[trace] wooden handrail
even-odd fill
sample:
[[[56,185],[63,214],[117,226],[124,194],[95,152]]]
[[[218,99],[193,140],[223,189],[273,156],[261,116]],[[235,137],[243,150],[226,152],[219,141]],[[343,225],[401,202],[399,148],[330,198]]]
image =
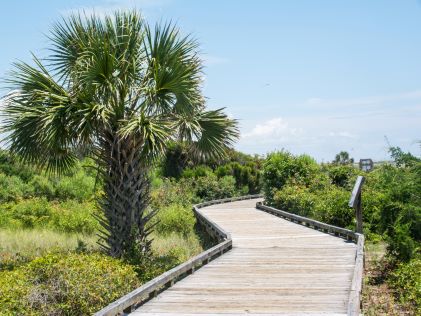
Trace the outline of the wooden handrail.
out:
[[[311,219],[298,215],[281,210],[265,205],[261,202],[257,202],[256,208],[267,212],[277,216],[312,228],[321,230],[326,232],[335,233],[336,235],[344,237],[350,240],[355,240],[353,241],[357,242],[358,235],[354,231],[347,229],[328,224]]]
[[[364,264],[364,242],[365,240],[364,235],[357,233],[358,237],[357,244],[357,249],[355,261],[355,265],[353,275],[350,294],[348,303],[348,307],[347,316],[355,316],[360,315],[361,304],[362,284]]]
[[[200,208],[211,205],[231,202],[241,200],[252,199],[260,197],[262,195],[250,195],[240,197],[223,199],[210,201],[194,205],[193,209],[200,223],[204,225],[210,235],[220,241],[217,245],[205,251],[168,271],[153,279],[131,292],[110,304],[93,315],[98,316],[110,316],[119,315],[131,312],[143,303],[152,297],[156,296],[159,292],[169,287],[187,275],[195,272],[196,269],[208,263],[215,258],[221,255],[232,248],[232,240],[230,234],[225,231],[219,226],[200,211]]]
[[[356,221],[356,232],[362,234],[363,232],[362,211],[362,187],[365,181],[365,177],[361,176],[358,176],[355,183],[350,199],[349,203],[349,207],[351,207],[355,209]]]

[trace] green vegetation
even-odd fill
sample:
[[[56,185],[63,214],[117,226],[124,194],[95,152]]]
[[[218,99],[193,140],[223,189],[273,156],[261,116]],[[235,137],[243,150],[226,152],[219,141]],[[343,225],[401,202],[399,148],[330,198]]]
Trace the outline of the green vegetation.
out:
[[[103,265],[96,265],[98,258],[105,258],[98,247],[96,234],[100,227],[93,216],[99,214],[94,198],[100,194],[96,185],[96,169],[91,160],[81,160],[73,172],[60,177],[49,176],[40,170],[26,167],[11,158],[8,152],[0,152],[0,183],[2,192],[10,192],[0,203],[0,291],[7,292],[1,304],[14,311],[28,312],[28,302],[33,302],[31,312],[46,315],[51,314],[47,306],[37,301],[42,293],[51,301],[57,314],[72,314],[72,305],[90,312],[104,306],[115,298],[128,292],[130,288],[108,287],[107,282],[121,274],[135,287],[199,253],[206,247],[212,245],[198,229],[191,205],[205,200],[252,193],[263,190],[272,204],[278,208],[354,230],[354,213],[347,204],[356,176],[361,172],[349,164],[317,164],[309,155],[295,156],[285,151],[271,154],[265,160],[233,152],[225,159],[205,163],[191,161],[182,169],[177,177],[164,177],[166,158],[159,162],[150,174],[151,180],[151,194],[150,209],[146,212],[158,211],[150,225],[155,224],[152,235],[151,256],[141,257],[134,251],[130,259],[109,261]],[[386,244],[386,259],[375,264],[376,271],[381,271],[385,286],[395,289],[396,303],[415,311],[420,305],[419,299],[420,281],[417,273],[419,269],[420,215],[420,203],[419,196],[421,175],[419,162],[403,166],[383,165],[366,174],[366,181],[363,192],[364,230],[370,246],[379,241]],[[70,277],[76,268],[71,265],[76,262],[81,268],[77,271],[79,279],[93,280],[96,273],[108,273],[108,268],[116,272],[98,285],[104,295],[101,299],[89,296],[75,284],[71,285],[72,294],[61,288],[59,293],[52,293],[53,284],[57,284],[57,274],[51,273],[54,268]],[[51,262],[45,266],[47,273],[35,268],[34,262],[46,262]],[[17,279],[16,286],[11,287],[8,283],[11,278]],[[43,282],[38,281],[43,274]]]
[[[191,206],[211,197],[225,197],[241,193],[233,176],[222,176],[220,182],[215,171],[224,164],[216,164],[212,167],[199,164],[179,179],[162,177],[163,163],[158,164],[151,173],[151,199],[149,212],[158,211],[150,225],[156,223],[152,236],[151,255],[146,258],[135,252],[126,260],[107,258],[98,246],[96,235],[100,227],[94,216],[100,214],[95,199],[101,193],[96,185],[96,168],[89,159],[80,160],[74,170],[60,177],[46,174],[43,170],[22,165],[6,151],[0,151],[0,192],[8,192],[8,198],[0,200],[0,314],[67,315],[92,313],[141,284],[196,255],[214,243],[197,226]],[[245,164],[255,158],[243,155],[239,164]],[[86,289],[80,286],[86,282]],[[13,278],[15,285],[9,284]],[[209,192],[203,191],[204,186]],[[123,280],[127,281],[124,288]]]
[[[36,315],[83,315],[92,314],[109,302],[115,300],[140,284],[133,267],[118,260],[99,254],[57,253],[53,254],[47,254],[34,260],[27,264],[9,271],[0,271],[0,314],[5,315],[27,314]]]
[[[368,242],[376,242],[383,239],[387,244],[387,259],[380,268],[389,272],[386,278],[396,290],[402,302],[413,302],[415,308],[421,308],[420,301],[415,299],[421,290],[420,276],[413,276],[419,268],[421,244],[421,160],[408,153],[403,153],[400,149],[391,148],[391,155],[395,160],[395,164],[384,164],[365,174],[366,182],[363,188],[363,218],[364,232],[368,238]],[[263,186],[267,202],[277,208],[339,226],[355,230],[355,219],[354,210],[348,207],[348,202],[353,185],[357,176],[361,172],[352,166],[351,161],[348,156],[341,152],[332,164],[319,165],[312,159],[306,155],[296,156],[284,151],[269,154],[263,166]]]
[[[390,280],[390,285],[398,291],[398,295],[402,303],[414,306],[418,314],[421,313],[421,259],[417,258],[413,259],[407,263],[399,263],[396,269],[392,272]]]
[[[150,27],[137,11],[124,12],[119,11],[101,18],[95,15],[74,14],[54,25],[48,37],[50,45],[47,57],[41,60],[34,56],[32,65],[22,62],[14,63],[14,69],[6,80],[12,92],[3,101],[3,131],[10,149],[19,159],[56,174],[66,173],[78,164],[78,157],[85,154],[94,160],[101,189],[97,206],[101,212],[96,217],[101,228],[97,231],[101,239],[99,244],[111,257],[130,259],[150,256],[151,241],[148,237],[154,228],[149,224],[155,213],[148,211],[150,196],[150,172],[158,158],[163,156],[174,139],[189,146],[189,154],[199,159],[222,157],[238,137],[237,121],[227,118],[222,109],[208,110],[201,90],[202,78],[202,63],[198,53],[198,43],[190,36],[183,36],[175,26],[169,24]],[[83,174],[73,174],[71,178],[63,177],[54,187],[42,179],[35,178],[32,193],[27,185],[12,177],[0,179],[3,186],[13,187],[0,195],[0,200],[8,201],[46,192],[46,198],[86,200],[90,194],[95,181],[83,178]],[[32,220],[26,212],[20,220],[26,225],[46,225],[53,212],[42,204]],[[63,229],[70,229],[66,222]]]

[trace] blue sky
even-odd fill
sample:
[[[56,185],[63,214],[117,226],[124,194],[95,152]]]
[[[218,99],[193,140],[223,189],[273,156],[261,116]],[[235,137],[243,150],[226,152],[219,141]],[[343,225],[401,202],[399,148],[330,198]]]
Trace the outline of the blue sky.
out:
[[[169,20],[175,21],[184,33],[191,33],[201,42],[201,52],[206,66],[205,71],[204,93],[211,108],[225,107],[229,115],[240,120],[241,138],[235,147],[245,152],[262,154],[284,148],[294,153],[308,153],[320,161],[330,161],[340,150],[346,150],[355,158],[388,159],[385,137],[393,144],[420,156],[420,146],[415,142],[421,139],[421,2],[414,0],[334,0],[245,1],[225,0],[199,1],[168,0],[22,1],[0,1],[0,78],[5,75],[15,60],[30,61],[30,51],[42,56],[49,45],[45,35],[55,21],[75,10],[105,14],[116,9],[138,8],[150,23]]]

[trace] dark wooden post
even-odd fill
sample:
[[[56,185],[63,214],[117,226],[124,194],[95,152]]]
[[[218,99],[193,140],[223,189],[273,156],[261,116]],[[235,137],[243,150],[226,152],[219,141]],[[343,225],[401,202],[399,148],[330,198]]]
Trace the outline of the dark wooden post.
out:
[[[362,196],[362,186],[365,180],[366,179],[362,176],[358,176],[353,189],[349,203],[349,206],[354,208],[355,209],[356,219],[357,224],[356,227],[356,232],[359,233],[363,233],[362,214],[362,208],[361,204]]]

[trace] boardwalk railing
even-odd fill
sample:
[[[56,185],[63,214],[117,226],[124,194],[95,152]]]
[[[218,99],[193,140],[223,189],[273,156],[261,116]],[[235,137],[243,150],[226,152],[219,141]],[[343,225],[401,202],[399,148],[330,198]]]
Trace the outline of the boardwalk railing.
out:
[[[290,221],[310,227],[314,229],[333,234],[355,242],[357,244],[357,248],[355,260],[355,264],[351,286],[350,297],[349,295],[347,316],[355,316],[360,314],[361,303],[362,280],[364,260],[364,235],[347,229],[324,223],[304,217],[277,209],[266,205],[262,202],[257,202],[256,208],[277,216]]]
[[[172,286],[176,282],[195,271],[199,267],[203,266],[232,248],[232,241],[231,236],[220,227],[201,212],[200,208],[216,204],[226,203],[241,200],[252,199],[260,197],[262,195],[251,195],[234,198],[229,198],[205,202],[192,206],[199,222],[204,226],[210,235],[220,241],[217,245],[207,250],[153,279],[107,306],[94,315],[99,316],[124,315],[129,313],[148,300],[167,288]]]

